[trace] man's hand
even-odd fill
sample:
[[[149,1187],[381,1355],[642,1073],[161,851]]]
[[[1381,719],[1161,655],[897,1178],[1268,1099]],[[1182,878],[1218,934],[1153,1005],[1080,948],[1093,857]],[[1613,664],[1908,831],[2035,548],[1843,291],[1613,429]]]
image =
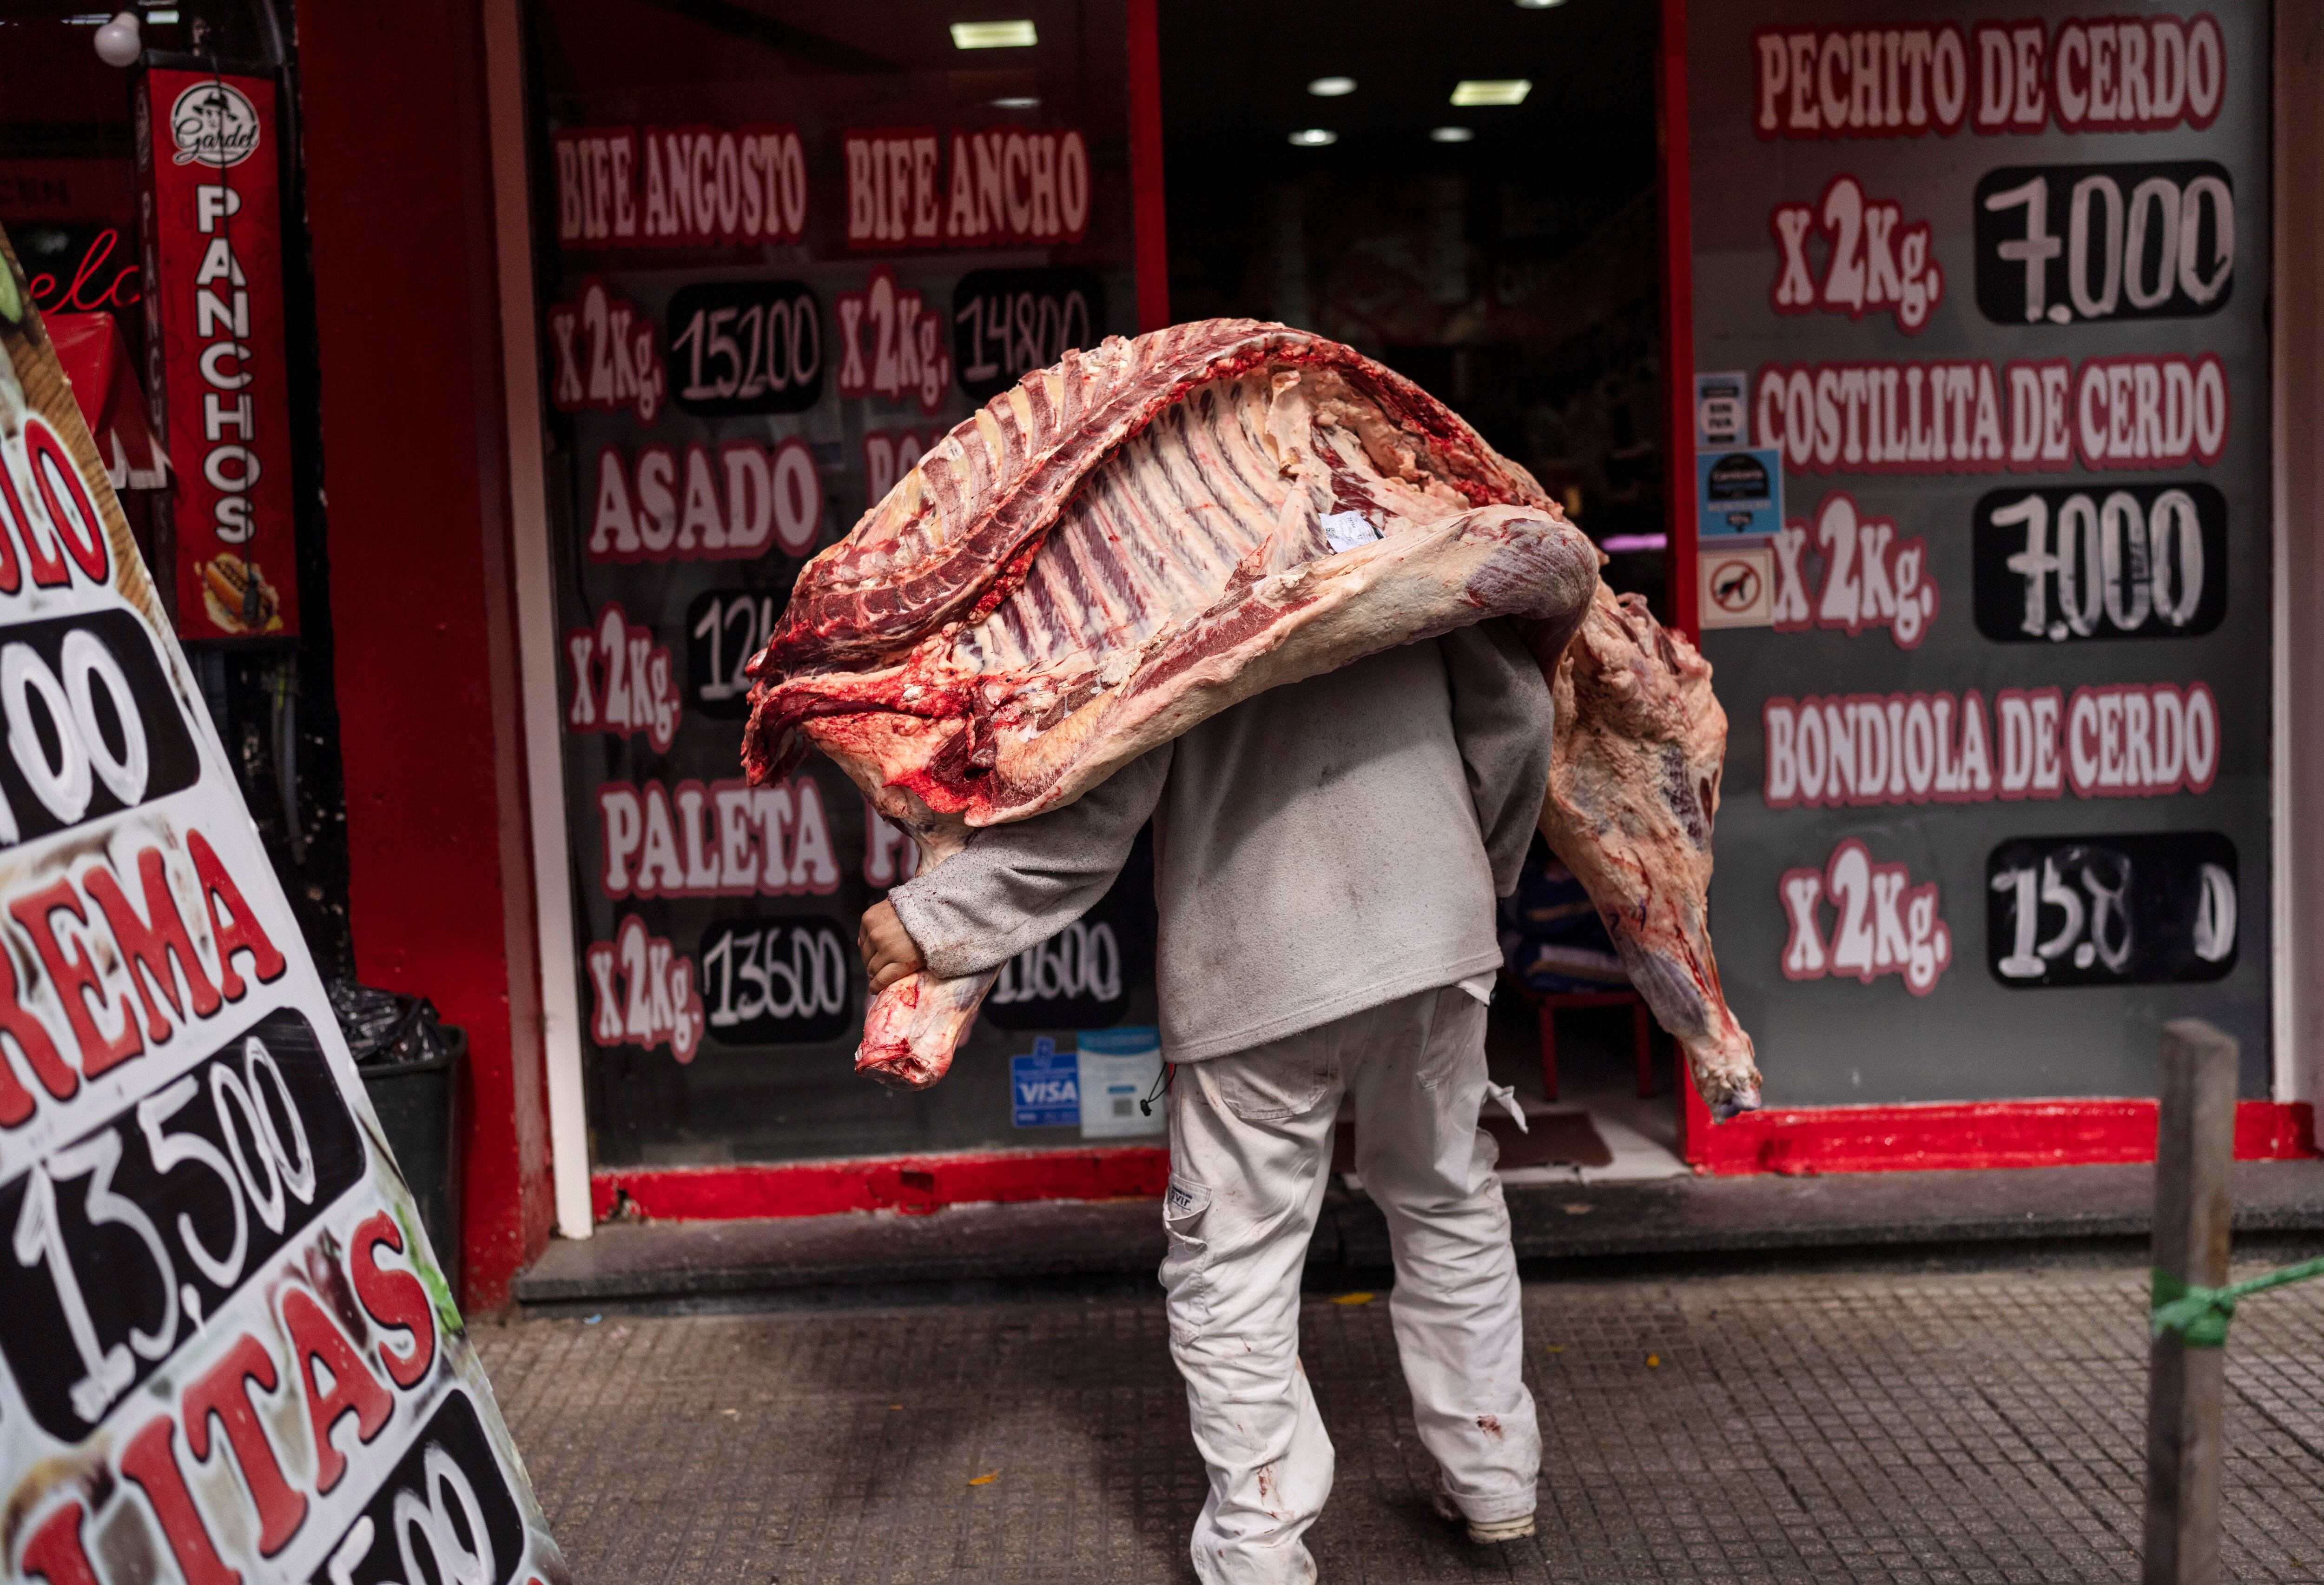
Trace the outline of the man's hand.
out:
[[[871,990],[875,996],[894,983],[922,969],[919,952],[890,903],[883,899],[863,913],[859,932],[859,948],[870,978]]]

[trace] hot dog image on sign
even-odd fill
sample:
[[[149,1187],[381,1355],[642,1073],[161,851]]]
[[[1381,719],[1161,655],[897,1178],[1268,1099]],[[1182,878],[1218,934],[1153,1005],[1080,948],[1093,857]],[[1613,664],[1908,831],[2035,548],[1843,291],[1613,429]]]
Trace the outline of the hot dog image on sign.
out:
[[[100,1585],[161,1580],[561,1585],[568,1578],[230,770],[8,246],[0,244],[0,1579]],[[197,156],[224,162],[255,127],[212,105],[198,125]]]

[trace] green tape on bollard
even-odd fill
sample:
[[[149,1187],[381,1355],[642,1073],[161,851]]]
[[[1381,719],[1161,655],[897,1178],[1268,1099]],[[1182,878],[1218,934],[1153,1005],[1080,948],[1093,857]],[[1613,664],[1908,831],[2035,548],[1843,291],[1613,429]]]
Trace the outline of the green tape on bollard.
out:
[[[2187,1348],[2218,1348],[2224,1345],[2237,1301],[2252,1294],[2324,1275],[2324,1256],[2220,1287],[2198,1286],[2158,1267],[2152,1270],[2151,1336],[2173,1335]]]

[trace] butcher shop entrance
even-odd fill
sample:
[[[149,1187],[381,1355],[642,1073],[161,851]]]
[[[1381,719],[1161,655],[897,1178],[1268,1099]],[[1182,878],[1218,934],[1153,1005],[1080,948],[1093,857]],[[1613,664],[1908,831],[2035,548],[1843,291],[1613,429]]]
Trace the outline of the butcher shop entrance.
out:
[[[1159,31],[1167,178],[1169,307],[1174,320],[1236,316],[1290,322],[1359,348],[1444,399],[1505,455],[1524,464],[1609,557],[1603,575],[1616,589],[1644,593],[1665,622],[1679,621],[1667,576],[1670,467],[1663,356],[1663,224],[1655,140],[1657,23],[1651,7],[1591,5],[1480,7],[1452,27],[1414,32],[1407,9],[1383,3],[1334,8],[1327,27],[1306,7],[1194,0],[1164,7]],[[1501,911],[1506,961],[1488,1040],[1496,1081],[1514,1088],[1533,1125],[1489,1118],[1514,1180],[1683,1173],[1670,1043],[1645,1013],[1586,895],[1537,840],[1518,892]]]
[[[650,0],[529,0],[532,162],[549,534],[539,580],[555,641],[561,833],[535,832],[549,916],[572,922],[543,956],[550,1056],[561,1226],[571,1234],[608,1215],[760,1214],[1033,1195],[1155,1192],[1164,1173],[1159,1117],[1139,1107],[1158,1072],[1149,864],[1142,850],[1092,913],[1006,966],[949,1078],[932,1091],[899,1098],[850,1072],[866,998],[853,949],[860,913],[912,872],[913,848],[831,765],[814,760],[770,788],[739,783],[742,675],[806,558],[840,536],[939,435],[1024,373],[1110,334],[1211,315],[1277,320],[1351,343],[1441,394],[1537,477],[1612,557],[1608,576],[1668,608],[1653,16],[1628,6],[1506,6],[1416,38],[1391,5],[1336,8],[1327,29],[1303,7],[1040,0],[1002,20],[954,20],[925,5],[699,6]],[[1670,1066],[1657,1051],[1658,1097],[1637,1099],[1627,1012],[1563,1014],[1557,1089],[1566,1116],[1512,1155],[1676,1170]],[[1534,1112],[1548,1106],[1532,996],[1620,988],[1603,935],[1556,912],[1553,867],[1537,861],[1506,925],[1512,945],[1496,1060]],[[1591,1121],[1598,1089],[1621,1104]]]
[[[538,543],[520,537],[530,728],[533,822],[560,1228],[578,1237],[604,1217],[734,1216],[1160,1191],[1155,923],[1145,852],[1088,915],[1008,963],[945,1081],[897,1097],[850,1072],[867,996],[853,949],[862,913],[912,873],[913,847],[824,761],[754,789],[738,777],[745,676],[807,558],[839,539],[948,429],[1023,375],[1105,336],[1224,315],[1280,320],[1351,345],[1438,395],[1536,477],[1607,556],[1604,578],[1702,643],[1729,721],[1711,904],[1726,1001],[1759,1045],[1768,1110],[1717,1126],[1636,1006],[1587,896],[1541,851],[1499,922],[1507,954],[1489,1038],[1495,1076],[1537,1126],[1505,1142],[1513,1170],[1549,1174],[1857,1170],[2141,1160],[2152,1148],[2156,1025],[2196,1015],[2240,1040],[2246,1154],[2310,1154],[2308,974],[2284,974],[2322,896],[2293,799],[2310,634],[2308,544],[2274,503],[2310,501],[2309,448],[2273,444],[2278,381],[2313,376],[2312,289],[2284,282],[2273,166],[2313,145],[2282,130],[2305,101],[2272,93],[2271,11],[2256,0],[2094,23],[2066,0],[1879,9],[1844,26],[1808,26],[1775,4],[1511,0],[1415,30],[1406,6],[1207,0],[1028,0],[957,17],[917,0],[833,8],[785,0],[521,0],[527,81],[495,113],[532,202],[532,264],[503,279],[538,333],[540,402],[512,405],[515,450],[546,458]]]

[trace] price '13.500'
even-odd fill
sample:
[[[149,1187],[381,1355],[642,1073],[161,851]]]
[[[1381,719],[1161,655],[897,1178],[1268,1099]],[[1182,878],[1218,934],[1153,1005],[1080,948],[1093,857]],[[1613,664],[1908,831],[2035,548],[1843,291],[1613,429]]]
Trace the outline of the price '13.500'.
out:
[[[336,1097],[307,1027],[296,1014],[277,1014],[206,1063],[144,1098],[127,1114],[42,1162],[0,1195],[16,1270],[0,1277],[0,1343],[43,1423],[66,1406],[84,1426],[94,1426],[271,1257],[357,1178],[363,1157],[351,1119]]]

